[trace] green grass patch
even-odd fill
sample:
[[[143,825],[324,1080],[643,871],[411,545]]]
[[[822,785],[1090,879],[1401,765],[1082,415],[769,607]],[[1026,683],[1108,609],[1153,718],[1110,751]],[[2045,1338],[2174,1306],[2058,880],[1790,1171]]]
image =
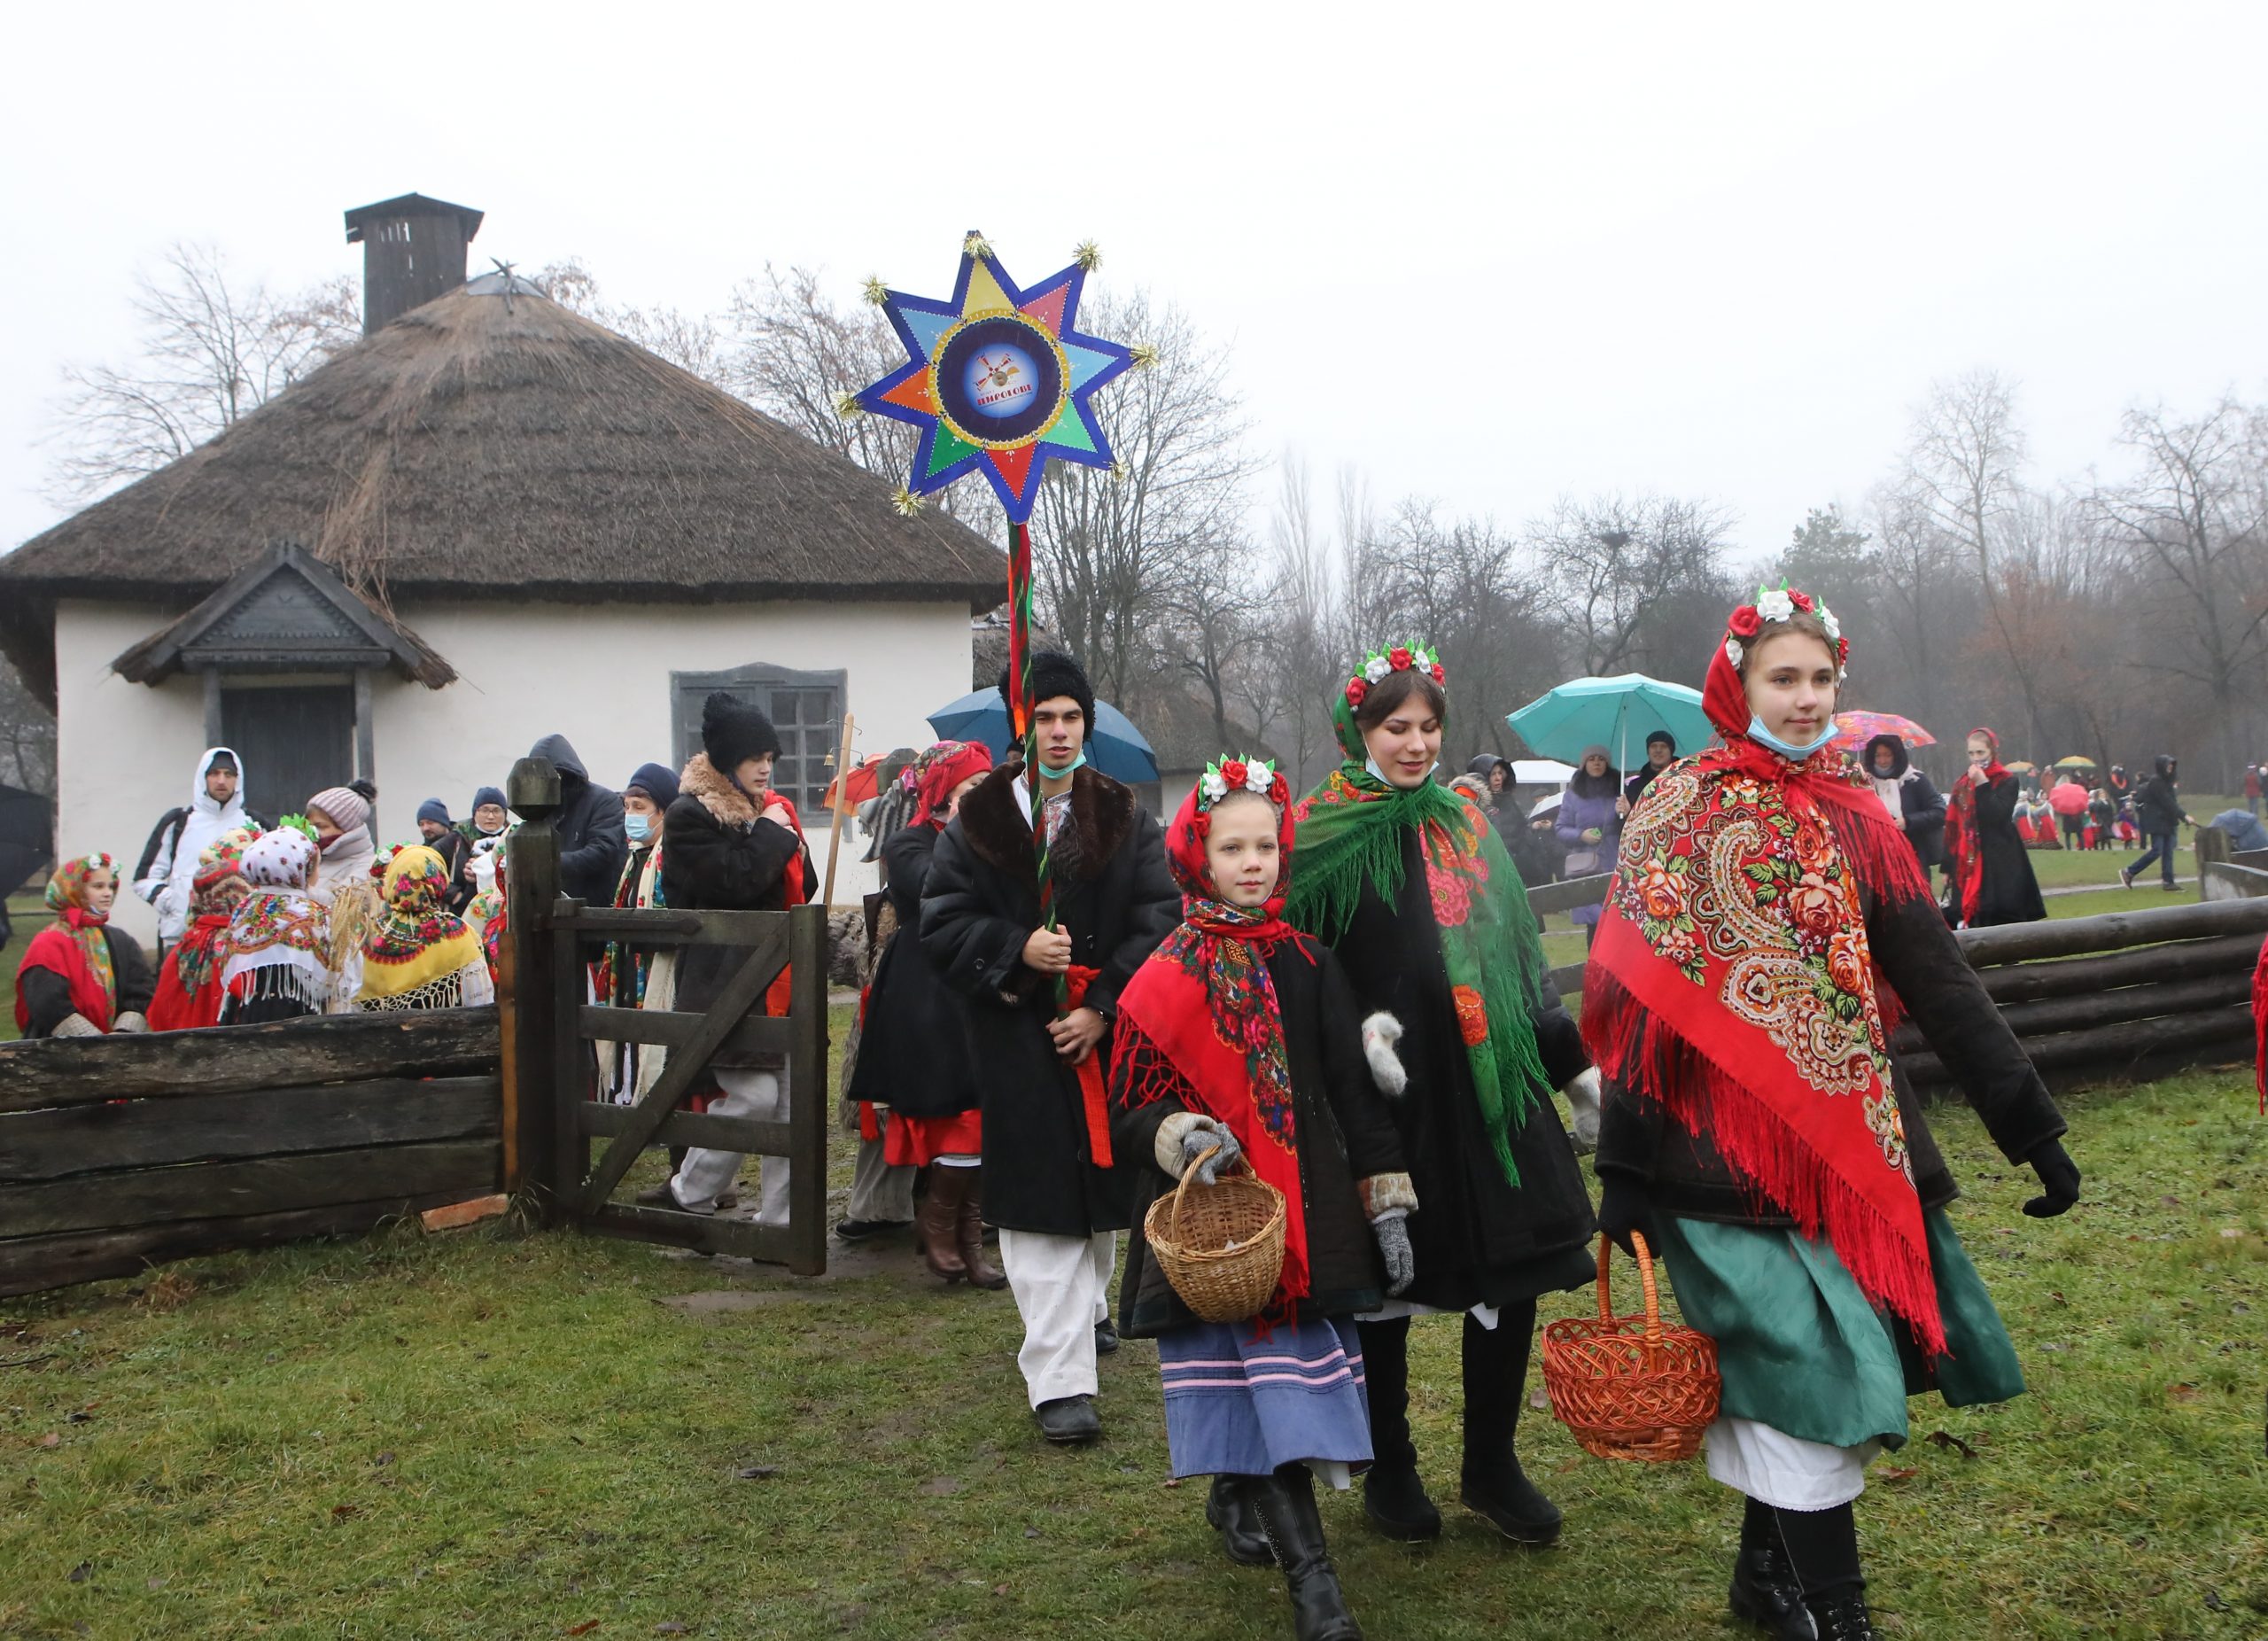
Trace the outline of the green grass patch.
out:
[[[710,1636],[1275,1637],[1289,1631],[1277,1576],[1227,1566],[1202,1525],[1200,1486],[1169,1487],[1153,1347],[1136,1342],[1103,1365],[1107,1441],[1090,1451],[1048,1450],[1031,1431],[1013,1358],[1019,1331],[1008,1295],[942,1289],[915,1272],[903,1246],[802,1284],[765,1269],[566,1233],[524,1234],[493,1225],[431,1238],[407,1227],[364,1240],[192,1261],[159,1278],[0,1303],[0,1633],[15,1635],[385,1637]],[[1924,1637],[2256,1637],[2268,1632],[2268,1464],[2262,1456],[2263,1318],[2268,1318],[2268,1135],[2241,1072],[2074,1097],[2072,1150],[2090,1177],[2088,1200],[2060,1221],[2023,1218],[2031,1177],[2001,1161],[1965,1112],[1945,1111],[1937,1128],[1968,1190],[1954,1216],[2016,1339],[2032,1390],[2007,1407],[1955,1412],[1917,1399],[1911,1445],[1880,1462],[1860,1511],[1873,1591],[1893,1634]],[[1570,1517],[1561,1548],[1512,1552],[1456,1508],[1456,1326],[1435,1320],[1415,1330],[1416,1416],[1425,1470],[1450,1519],[1441,1543],[1413,1551],[1372,1536],[1352,1498],[1325,1498],[1325,1518],[1355,1611],[1379,1637],[1678,1637],[1728,1634],[1721,1601],[1738,1511],[1697,1465],[1639,1468],[1588,1459],[1544,1412],[1524,1421],[1522,1451]],[[1553,1316],[1588,1308],[1578,1293],[1550,1301]]]

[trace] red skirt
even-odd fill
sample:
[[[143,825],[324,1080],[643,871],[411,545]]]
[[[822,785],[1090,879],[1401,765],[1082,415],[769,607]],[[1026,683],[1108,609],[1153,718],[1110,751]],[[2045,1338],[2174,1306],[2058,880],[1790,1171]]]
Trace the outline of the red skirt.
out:
[[[891,1166],[926,1166],[941,1155],[982,1155],[982,1111],[972,1110],[944,1117],[917,1117],[891,1113],[885,1127],[885,1162]]]

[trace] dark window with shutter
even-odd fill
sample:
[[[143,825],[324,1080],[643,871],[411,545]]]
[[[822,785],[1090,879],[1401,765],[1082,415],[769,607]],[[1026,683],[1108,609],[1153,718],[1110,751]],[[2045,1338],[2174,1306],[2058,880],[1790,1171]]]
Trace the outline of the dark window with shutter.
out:
[[[841,671],[798,671],[759,663],[726,671],[671,674],[680,766],[701,749],[703,704],[711,693],[724,691],[764,711],[778,732],[781,748],[773,772],[773,788],[807,813],[822,813],[822,797],[832,775],[827,759],[838,750],[847,673]]]

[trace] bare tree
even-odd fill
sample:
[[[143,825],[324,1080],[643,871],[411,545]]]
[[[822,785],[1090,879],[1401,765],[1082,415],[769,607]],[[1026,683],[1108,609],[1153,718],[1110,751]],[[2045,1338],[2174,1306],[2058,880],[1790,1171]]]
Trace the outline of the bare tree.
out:
[[[2126,484],[2098,489],[2092,498],[2111,542],[2133,558],[2153,637],[2149,659],[2154,669],[2201,688],[2213,701],[2225,785],[2237,765],[2227,738],[2239,731],[2256,734],[2264,666],[2268,661],[2268,488],[2262,480],[2268,463],[2261,419],[2226,398],[2202,417],[2181,422],[2160,408],[2130,410],[2122,420],[2121,442],[2140,457],[2140,471]]]
[[[50,797],[56,792],[57,744],[55,719],[25,688],[13,667],[0,667],[0,782]]]
[[[1092,401],[1117,463],[1112,470],[1060,467],[1043,487],[1032,529],[1037,586],[1051,625],[1083,659],[1099,695],[1126,706],[1163,665],[1159,648],[1174,605],[1200,579],[1254,584],[1262,566],[1238,559],[1249,549],[1229,526],[1243,514],[1245,488],[1257,466],[1243,445],[1247,426],[1228,379],[1226,351],[1207,340],[1185,315],[1170,307],[1156,308],[1139,290],[1090,310],[1096,333],[1144,338],[1155,351],[1155,364],[1122,377]]]
[[[67,366],[49,439],[57,447],[45,489],[57,505],[77,506],[114,486],[164,467],[227,428],[361,337],[360,303],[351,281],[339,277],[289,295],[235,276],[216,248],[185,242],[170,248],[155,269],[137,274],[130,306],[136,323],[136,349],[126,362]]]
[[[718,321],[707,315],[691,315],[671,306],[642,308],[608,301],[594,274],[579,258],[570,257],[548,264],[531,280],[548,298],[600,324],[696,377],[730,391],[726,339]]]
[[[1570,659],[1592,676],[1648,669],[1673,676],[1696,672],[1707,659],[1691,635],[1720,618],[1708,606],[1723,603],[1732,587],[1722,557],[1733,516],[1726,507],[1706,501],[1642,494],[1598,497],[1581,503],[1563,498],[1550,517],[1528,525],[1527,545],[1550,581],[1553,604],[1576,649]]]

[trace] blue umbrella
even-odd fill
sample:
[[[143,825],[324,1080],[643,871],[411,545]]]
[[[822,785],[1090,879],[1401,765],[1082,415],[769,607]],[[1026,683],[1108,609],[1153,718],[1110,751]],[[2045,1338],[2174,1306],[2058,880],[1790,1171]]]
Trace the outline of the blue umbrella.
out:
[[[1509,722],[1537,754],[1579,764],[1584,747],[1597,743],[1619,749],[1618,768],[1628,769],[1627,748],[1658,728],[1674,736],[1680,753],[1691,753],[1715,739],[1698,690],[1631,673],[1615,676],[1583,678],[1558,686],[1507,717]]]
[[[1156,782],[1160,778],[1153,751],[1145,737],[1122,712],[1107,702],[1096,702],[1096,719],[1085,745],[1090,766],[1110,778],[1131,784]],[[983,742],[998,758],[1006,756],[1012,734],[1006,706],[996,688],[974,691],[930,714],[927,721],[941,738]]]

